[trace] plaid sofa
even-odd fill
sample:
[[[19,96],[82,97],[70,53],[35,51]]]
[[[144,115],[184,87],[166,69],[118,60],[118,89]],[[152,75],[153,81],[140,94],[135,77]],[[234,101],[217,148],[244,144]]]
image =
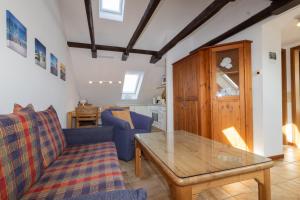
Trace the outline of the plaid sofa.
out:
[[[88,199],[92,198],[97,199],[133,199],[142,200],[146,199],[146,193],[142,190],[126,190],[119,164],[117,153],[113,139],[113,131],[112,127],[106,127],[90,129],[72,129],[62,130],[55,111],[52,106],[48,110],[36,113],[31,109],[20,109],[13,114],[0,116],[0,199],[4,200],[25,199],[23,200],[56,199]]]

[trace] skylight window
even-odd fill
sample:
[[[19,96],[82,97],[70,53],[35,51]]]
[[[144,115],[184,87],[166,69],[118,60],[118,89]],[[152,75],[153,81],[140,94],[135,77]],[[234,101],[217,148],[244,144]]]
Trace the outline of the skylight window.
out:
[[[100,13],[99,11],[100,18],[108,19],[110,20],[123,21],[124,12],[124,8],[125,0],[99,0],[100,9],[99,7]]]
[[[143,79],[144,73],[142,72],[127,72],[125,75],[123,87],[122,94],[122,100],[136,100],[138,97],[141,86]]]

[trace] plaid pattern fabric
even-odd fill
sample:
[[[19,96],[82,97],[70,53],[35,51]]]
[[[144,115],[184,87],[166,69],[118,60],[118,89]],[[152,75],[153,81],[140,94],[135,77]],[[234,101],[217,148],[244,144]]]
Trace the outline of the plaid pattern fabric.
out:
[[[66,148],[63,154],[47,169],[41,178],[27,193],[22,199],[30,200],[49,199],[64,199],[76,197],[86,194],[90,194],[98,192],[120,190],[125,189],[122,174],[120,170],[117,154],[114,143],[110,142],[106,142],[104,143]]]
[[[14,104],[13,113],[16,113],[26,111],[33,111],[34,113],[34,106],[32,104],[28,104],[25,108],[19,104]]]
[[[40,148],[38,129],[36,122],[36,114],[33,112],[20,112],[16,114],[4,115],[0,115],[0,200],[12,200],[20,198],[39,178],[41,176],[43,167],[41,159],[42,159]]]
[[[43,159],[43,163],[45,168],[49,166],[59,155],[61,155],[66,145],[65,139],[63,133],[57,114],[55,110],[51,105],[46,111],[37,112],[40,137],[41,148]]]

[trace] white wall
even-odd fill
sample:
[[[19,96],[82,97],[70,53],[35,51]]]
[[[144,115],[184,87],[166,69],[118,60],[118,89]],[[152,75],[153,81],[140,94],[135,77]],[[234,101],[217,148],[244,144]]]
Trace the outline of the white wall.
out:
[[[31,103],[35,106],[36,110],[41,110],[46,109],[49,105],[53,105],[56,109],[59,115],[62,126],[65,126],[67,112],[73,110],[78,100],[78,93],[75,86],[75,81],[73,76],[72,65],[64,33],[62,27],[59,11],[56,0],[0,0],[0,53],[1,57],[0,62],[0,89],[1,93],[0,110],[1,114],[12,112],[14,102],[24,105]],[[7,47],[6,44],[6,10],[12,12],[23,24],[27,29],[27,59]],[[47,70],[45,70],[35,64],[34,47],[34,39],[37,38],[47,47]],[[66,83],[50,73],[50,52],[54,53],[58,59],[58,63],[64,63],[66,67],[67,79]]]
[[[276,20],[272,20],[263,25],[263,37],[262,41],[263,47],[263,69],[262,73],[263,81],[263,108],[262,112],[263,116],[264,151],[264,154],[269,156],[274,155],[279,155],[283,153],[282,136],[283,136],[282,129],[282,92],[281,69],[281,31],[280,27],[276,25]],[[269,52],[275,52],[277,56],[276,60],[269,59]]]

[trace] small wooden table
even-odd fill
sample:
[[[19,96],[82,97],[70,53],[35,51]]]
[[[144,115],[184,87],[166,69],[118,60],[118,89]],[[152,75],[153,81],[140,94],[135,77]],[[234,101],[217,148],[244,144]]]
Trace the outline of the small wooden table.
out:
[[[270,168],[274,165],[270,159],[242,150],[226,145],[183,131],[176,131],[172,133],[159,132],[146,134],[136,134],[135,139],[136,150],[135,153],[135,172],[136,176],[140,177],[142,168],[141,163],[141,159],[142,151],[144,156],[155,164],[166,179],[170,187],[172,198],[176,200],[190,200],[202,191],[210,188],[251,179],[255,179],[258,184],[258,196],[260,200],[271,200]]]
[[[76,112],[74,111],[70,111],[72,112],[68,112],[67,115],[67,128],[76,128]],[[99,110],[99,120],[101,117],[101,113]]]

